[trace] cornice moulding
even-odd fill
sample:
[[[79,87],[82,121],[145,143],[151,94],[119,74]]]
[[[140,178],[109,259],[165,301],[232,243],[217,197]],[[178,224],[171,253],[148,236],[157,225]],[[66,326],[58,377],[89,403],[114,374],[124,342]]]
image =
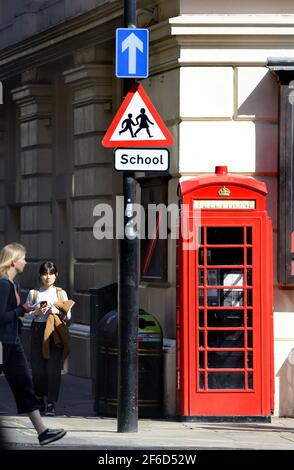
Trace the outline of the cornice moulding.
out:
[[[181,16],[168,19],[172,35],[208,36],[261,36],[285,36],[294,34],[294,15],[181,15]]]
[[[90,44],[97,44],[113,40],[115,35],[115,28],[119,26],[119,21],[123,13],[122,8],[118,9],[115,3],[103,5],[103,7],[69,20],[12,45],[0,51],[0,80],[15,75],[21,71],[27,66],[27,61],[32,66],[44,65],[52,60],[58,59],[76,51],[78,49]],[[83,34],[83,42],[79,40]]]
[[[267,14],[269,15],[263,14],[207,14],[185,14],[175,17],[169,18],[168,23],[178,25],[188,24],[186,25],[197,24],[201,24],[214,25],[218,24],[223,25],[256,25],[285,24],[294,24],[294,14]]]
[[[294,48],[294,15],[181,15],[164,21],[150,27],[150,38],[151,66],[152,72],[158,73],[166,69],[178,67],[184,61],[180,56],[180,49],[189,48],[194,50],[231,48],[235,50],[242,49],[288,49],[288,56]],[[41,66],[74,53],[77,49],[90,45],[98,45],[110,41],[114,42],[114,32],[122,18],[122,8],[117,8],[117,3],[109,3],[102,7],[60,24],[0,51],[0,80],[20,73],[29,66]],[[187,61],[193,63],[207,62],[195,56]],[[162,54],[164,58],[164,64],[160,64],[156,58],[156,54]],[[220,63],[235,63],[235,60],[223,58]],[[263,59],[257,58],[252,61],[262,63]],[[170,58],[166,57],[168,49],[171,53]],[[247,58],[241,61],[248,63]]]
[[[14,101],[23,102],[41,100],[47,100],[51,98],[52,92],[52,86],[49,84],[27,84],[12,90],[11,91],[12,97]]]
[[[65,79],[65,83],[69,84],[73,84],[85,80],[94,80],[94,82],[101,83],[107,82],[108,79],[112,77],[112,72],[113,68],[112,65],[102,64],[88,64],[79,66],[63,72]]]

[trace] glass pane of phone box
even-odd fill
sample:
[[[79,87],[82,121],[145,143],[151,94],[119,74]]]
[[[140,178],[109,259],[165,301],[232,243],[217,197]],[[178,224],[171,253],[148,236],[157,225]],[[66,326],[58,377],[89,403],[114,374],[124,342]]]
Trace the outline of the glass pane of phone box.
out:
[[[244,295],[243,291],[238,290],[222,289],[211,289],[207,291],[207,306],[222,306],[235,307],[239,307],[244,305]],[[199,306],[203,306],[203,292],[201,289],[199,292]]]
[[[207,306],[229,306],[234,307],[243,306],[244,302],[244,296],[243,289],[208,289],[207,292],[208,297],[207,300]],[[218,285],[239,287],[243,286],[244,279],[243,270],[234,270],[214,269],[207,269],[207,285],[209,286]]]

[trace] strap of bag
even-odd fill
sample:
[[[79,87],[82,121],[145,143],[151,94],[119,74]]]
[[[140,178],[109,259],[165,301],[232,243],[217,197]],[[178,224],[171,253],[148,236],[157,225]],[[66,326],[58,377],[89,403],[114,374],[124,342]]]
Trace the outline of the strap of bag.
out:
[[[56,287],[56,290],[58,301],[63,301],[62,293],[62,289],[60,287]],[[33,304],[35,304],[37,302],[39,291],[36,289],[34,289],[33,300]]]
[[[33,300],[33,306],[37,301],[37,300],[39,292],[37,289],[34,289]]]
[[[63,301],[62,293],[62,289],[60,287],[56,287],[56,290],[58,301]]]

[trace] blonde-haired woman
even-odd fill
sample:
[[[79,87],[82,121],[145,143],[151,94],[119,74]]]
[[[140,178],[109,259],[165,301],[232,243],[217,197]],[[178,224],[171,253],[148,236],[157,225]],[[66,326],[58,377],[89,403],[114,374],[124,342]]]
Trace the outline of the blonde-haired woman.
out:
[[[39,403],[33,391],[33,386],[24,352],[19,338],[20,324],[21,322],[20,317],[33,308],[26,304],[20,305],[20,298],[15,284],[14,279],[17,274],[22,273],[26,265],[26,249],[20,244],[16,243],[12,243],[5,246],[0,252],[0,340],[2,344],[3,354],[3,370],[16,402],[18,414],[27,413],[38,434],[38,440],[41,445],[46,445],[63,437],[67,433],[62,429],[47,429],[40,415],[39,408]]]

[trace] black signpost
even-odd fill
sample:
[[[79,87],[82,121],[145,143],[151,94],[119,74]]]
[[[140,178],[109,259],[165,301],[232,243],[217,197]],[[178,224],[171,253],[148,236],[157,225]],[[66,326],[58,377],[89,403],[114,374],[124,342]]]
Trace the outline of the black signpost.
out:
[[[138,299],[139,245],[134,219],[137,214],[134,210],[136,199],[136,181],[134,177],[134,171],[167,171],[169,167],[169,151],[161,145],[173,145],[173,139],[162,119],[159,115],[141,84],[135,83],[135,78],[148,78],[149,30],[145,28],[136,28],[136,0],[124,0],[124,28],[116,29],[116,77],[124,79],[124,92],[125,98],[102,140],[102,146],[116,148],[114,152],[115,169],[123,172],[124,220],[124,236],[119,243],[118,302],[119,358],[118,397],[118,432],[137,432],[138,422],[138,354],[137,347],[139,303]],[[148,127],[152,126],[152,135]],[[133,106],[134,110],[127,110]]]
[[[124,238],[120,240],[119,253],[119,277],[118,281],[119,289],[118,296],[119,340],[119,363],[117,432],[137,432],[138,428],[138,359],[137,346],[138,324],[138,311],[139,307],[138,296],[138,256],[139,242],[137,238],[132,238],[134,231],[132,220],[134,215],[133,211],[133,207],[136,197],[136,182],[133,173],[123,172],[123,179],[124,211]],[[124,26],[127,28],[136,28],[136,0],[124,0]],[[128,92],[135,79],[124,79],[124,94]]]

